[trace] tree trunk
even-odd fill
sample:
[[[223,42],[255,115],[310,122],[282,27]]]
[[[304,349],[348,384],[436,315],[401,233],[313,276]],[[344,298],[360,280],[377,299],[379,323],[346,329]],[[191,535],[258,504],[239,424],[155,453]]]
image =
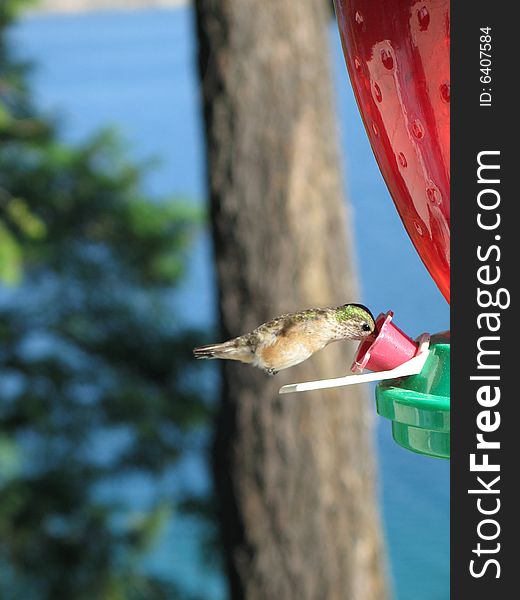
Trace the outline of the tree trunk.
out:
[[[195,0],[207,150],[212,227],[219,288],[219,300],[223,339],[241,334],[281,313],[316,306],[332,306],[359,299],[349,243],[349,230],[339,170],[328,55],[327,25],[330,14],[325,0]],[[343,375],[349,366],[354,346],[347,343],[333,344],[303,364],[271,378],[254,368],[237,363],[223,363],[224,385],[214,453],[214,472],[221,510],[222,528],[232,597],[269,600],[316,599],[384,600],[387,596],[381,535],[374,476],[371,418],[373,403],[359,387],[278,397],[278,388],[285,383]]]

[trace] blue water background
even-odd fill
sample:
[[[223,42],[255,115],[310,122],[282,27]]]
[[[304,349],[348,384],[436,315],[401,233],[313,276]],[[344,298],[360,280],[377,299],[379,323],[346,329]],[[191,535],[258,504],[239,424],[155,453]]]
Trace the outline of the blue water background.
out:
[[[133,158],[160,157],[161,163],[146,180],[147,190],[154,194],[176,194],[199,204],[205,201],[203,142],[195,66],[195,45],[192,9],[183,7],[169,10],[103,12],[75,15],[37,15],[24,18],[14,31],[11,39],[20,56],[36,61],[38,67],[32,78],[39,105],[62,120],[65,140],[80,141],[101,126],[114,125],[121,131]],[[391,308],[399,325],[411,335],[449,329],[449,308],[426,272],[403,229],[373,157],[351,92],[336,29],[331,23],[331,47],[339,131],[347,193],[351,201],[363,301],[377,312]],[[396,445],[391,438],[389,423],[377,417],[376,436],[379,461],[381,504],[395,596],[398,600],[447,600],[449,596],[449,463],[412,454]],[[183,582],[186,588],[210,600],[225,598],[225,583],[220,574],[204,566],[200,559],[199,543],[205,533],[203,526],[193,519],[175,518],[149,560],[149,568],[168,574]],[[201,234],[191,253],[187,279],[173,302],[176,315],[189,325],[213,327],[216,316],[210,246],[207,234]],[[176,489],[203,491],[208,486],[208,474],[202,455],[193,452],[187,456],[175,474]],[[129,495],[147,495],[146,482],[140,481],[125,491]]]

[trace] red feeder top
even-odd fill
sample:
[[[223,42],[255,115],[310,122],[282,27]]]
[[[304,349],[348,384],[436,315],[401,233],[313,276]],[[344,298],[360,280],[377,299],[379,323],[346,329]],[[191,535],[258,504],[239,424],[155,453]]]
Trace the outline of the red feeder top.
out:
[[[380,2],[369,0],[335,0],[339,28],[348,69],[356,98],[376,159],[404,225],[416,249],[441,292],[449,302],[450,292],[450,30],[449,0],[387,0]]]

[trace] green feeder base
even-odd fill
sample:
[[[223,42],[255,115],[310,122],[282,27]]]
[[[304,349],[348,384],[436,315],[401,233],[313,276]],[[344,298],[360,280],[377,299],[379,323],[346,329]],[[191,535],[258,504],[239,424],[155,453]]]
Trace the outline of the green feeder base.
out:
[[[392,421],[392,432],[394,440],[400,445],[412,451],[429,456],[448,459],[450,455],[450,342],[449,333],[433,334],[430,343],[430,353],[422,370],[419,374],[397,379],[381,381],[376,388],[376,396],[377,412]]]

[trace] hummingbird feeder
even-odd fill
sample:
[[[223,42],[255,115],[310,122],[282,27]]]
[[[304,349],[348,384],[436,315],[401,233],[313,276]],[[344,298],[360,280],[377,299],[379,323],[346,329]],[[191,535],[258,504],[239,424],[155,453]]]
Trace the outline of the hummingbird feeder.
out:
[[[357,103],[377,162],[404,226],[415,248],[437,286],[448,302],[450,297],[450,29],[449,0],[386,0],[382,2],[367,0],[334,0],[344,55]],[[376,400],[378,414],[391,420],[394,440],[406,448],[425,455],[450,458],[450,332],[421,335],[415,342],[393,323],[393,314],[390,310],[376,319],[377,335],[361,343],[351,369],[355,374],[339,378],[284,386],[279,393],[321,389],[378,380]]]

